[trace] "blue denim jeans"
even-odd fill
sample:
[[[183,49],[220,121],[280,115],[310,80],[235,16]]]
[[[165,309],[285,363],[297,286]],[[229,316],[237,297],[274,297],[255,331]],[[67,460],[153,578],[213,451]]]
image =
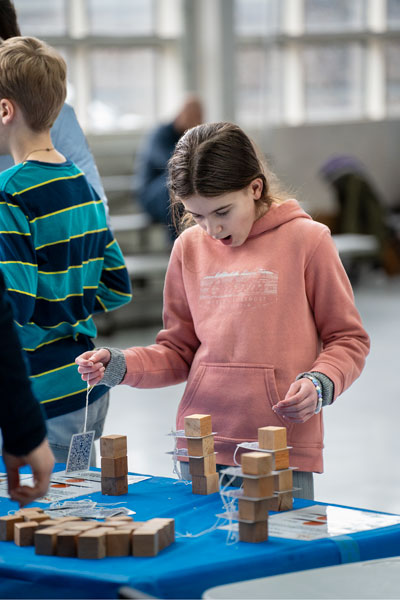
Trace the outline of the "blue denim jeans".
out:
[[[73,434],[82,432],[84,427],[85,415],[85,408],[75,411],[46,420],[49,444],[53,452],[56,462],[66,463],[67,461],[71,438]],[[88,431],[95,430],[95,440],[99,439],[102,435],[109,404],[109,391],[105,395],[89,405],[86,430]],[[91,466],[96,466],[96,455],[93,447],[91,458]]]

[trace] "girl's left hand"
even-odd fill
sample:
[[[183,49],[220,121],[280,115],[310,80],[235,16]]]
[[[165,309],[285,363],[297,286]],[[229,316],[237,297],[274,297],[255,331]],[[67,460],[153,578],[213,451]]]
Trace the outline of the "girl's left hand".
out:
[[[315,413],[318,399],[318,395],[314,385],[308,378],[303,378],[292,383],[284,399],[273,406],[274,412],[289,422],[298,423],[303,423],[310,419]]]

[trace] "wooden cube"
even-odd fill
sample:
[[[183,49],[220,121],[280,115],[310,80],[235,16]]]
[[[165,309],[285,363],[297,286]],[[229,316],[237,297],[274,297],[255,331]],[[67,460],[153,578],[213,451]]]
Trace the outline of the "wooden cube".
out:
[[[268,511],[278,511],[279,509],[279,500],[278,495],[274,495],[274,496],[265,500],[266,504],[268,507]]]
[[[218,492],[219,490],[219,477],[218,473],[207,475],[196,475],[192,477],[192,493],[197,494],[206,495]]]
[[[100,559],[106,557],[106,536],[108,531],[107,528],[101,527],[82,532],[77,539],[77,556],[81,559]]]
[[[187,447],[189,456],[206,456],[210,454],[214,453],[214,435],[210,435],[202,438],[194,439],[187,439]]]
[[[18,510],[16,514],[20,516],[22,516],[26,514],[31,512],[40,513],[44,512],[42,508],[38,507],[25,507],[23,508]]]
[[[214,453],[207,456],[196,458],[189,458],[189,468],[191,475],[210,475],[216,472],[216,458]]]
[[[34,532],[36,531],[38,524],[34,521],[30,521],[28,522],[23,522],[15,523],[14,528],[14,541],[16,545],[21,546],[34,546]]]
[[[14,525],[17,523],[23,522],[24,520],[23,516],[15,514],[16,515],[8,515],[0,517],[0,541],[12,541],[14,538]]]
[[[127,456],[123,456],[118,458],[109,458],[101,457],[101,477],[121,477],[128,474],[128,463]]]
[[[241,520],[245,520],[254,522],[259,521],[266,520],[268,517],[269,504],[267,499],[259,500],[249,500],[242,498],[238,498],[239,518]]]
[[[110,435],[106,436],[102,436],[100,439],[100,454],[102,458],[116,458],[123,457],[127,455],[127,437],[123,435]]]
[[[250,452],[242,454],[241,459],[241,465],[243,473],[247,474],[258,475],[269,474],[272,470],[273,459],[271,454],[267,453],[255,452]]]
[[[131,531],[132,532],[140,528],[144,523],[145,522],[131,522],[131,523],[120,521],[120,524],[116,524],[115,527],[117,529],[127,529]]]
[[[258,438],[259,448],[272,450],[277,449],[286,448],[287,442],[286,427],[267,426],[258,429]]]
[[[265,497],[272,496],[274,492],[274,475],[257,478],[251,478],[243,477],[243,485],[244,495],[251,498],[260,498]]]
[[[60,527],[48,527],[41,529],[37,529],[34,533],[35,553],[41,555],[49,555],[47,556],[55,555],[57,551],[57,537],[60,532],[63,531]]]
[[[32,512],[24,515],[24,521],[28,522],[33,520],[39,523],[46,521],[50,519],[48,515],[45,513],[36,513]]]
[[[211,415],[195,414],[184,417],[184,427],[185,435],[189,437],[198,437],[207,436],[212,434],[212,426]]]
[[[67,557],[77,557],[77,542],[79,535],[85,531],[85,529],[64,529],[58,534],[57,539],[57,547],[56,552],[58,556]]]
[[[122,528],[118,529],[115,529],[107,532],[106,539],[106,552],[107,556],[111,556],[115,557],[122,556],[127,556],[131,555],[131,541],[132,533],[130,528]]]
[[[287,492],[282,492],[278,494],[278,510],[281,511],[291,510],[293,507],[293,492],[289,491]]]
[[[62,525],[64,530],[73,531],[84,531],[92,529],[99,527],[99,523],[96,521],[83,521],[79,522],[68,522]]]
[[[101,491],[103,495],[110,495],[114,496],[123,495],[128,493],[128,482],[127,475],[123,476],[114,478],[110,477],[101,477]]]
[[[276,491],[283,491],[292,490],[293,486],[293,471],[290,469],[285,469],[279,471],[274,477],[274,487]]]
[[[239,522],[239,537],[240,541],[244,542],[257,543],[268,540],[268,521],[266,520],[264,521],[260,521],[253,523],[249,523]]]
[[[152,527],[144,524],[132,533],[132,552],[133,556],[147,557],[156,556],[160,550],[159,541],[159,527]]]
[[[274,468],[275,470],[279,470],[288,469],[289,467],[289,449],[284,449],[280,450],[276,450],[273,452],[274,462]]]
[[[175,530],[174,519],[170,518],[154,518],[144,523],[145,527],[149,525],[158,527],[159,539],[159,549],[160,551],[171,544],[175,541]]]

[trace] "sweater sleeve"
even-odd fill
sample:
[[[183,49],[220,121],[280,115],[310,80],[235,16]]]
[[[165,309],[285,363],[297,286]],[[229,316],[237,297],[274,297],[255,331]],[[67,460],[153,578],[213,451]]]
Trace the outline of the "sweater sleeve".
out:
[[[328,229],[324,230],[306,267],[306,282],[308,298],[313,311],[322,346],[320,354],[308,370],[320,372],[330,378],[334,385],[334,399],[350,386],[360,374],[364,366],[366,357],[369,351],[370,343],[369,337],[363,327],[360,316],[355,305],[354,298],[351,286]]]
[[[167,272],[164,290],[164,307],[163,314],[164,328],[158,333],[155,344],[147,347],[133,347],[124,351],[127,368],[127,373],[122,383],[141,388],[157,388],[176,384],[186,380],[196,351],[199,345],[186,295],[182,265],[182,246],[180,238],[174,244]]]
[[[0,270],[0,330],[2,334],[2,342],[0,346],[0,380],[2,385],[0,419],[0,426],[2,430],[4,449],[13,455],[23,455],[28,453],[39,445],[43,440],[46,434],[46,428],[40,405],[33,396],[24,360],[15,328],[13,324],[13,315],[10,303],[7,299],[3,277]]]

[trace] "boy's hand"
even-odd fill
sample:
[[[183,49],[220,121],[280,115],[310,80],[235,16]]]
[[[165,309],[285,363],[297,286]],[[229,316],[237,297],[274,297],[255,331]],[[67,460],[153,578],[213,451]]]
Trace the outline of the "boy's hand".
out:
[[[3,456],[8,478],[8,489],[11,499],[17,501],[22,507],[45,495],[48,489],[51,475],[54,465],[54,458],[48,443],[47,438],[43,442],[28,454],[24,456],[15,456],[3,450]],[[25,465],[29,465],[32,471],[34,483],[34,487],[20,485],[19,468]]]
[[[316,408],[318,399],[318,395],[314,385],[308,378],[303,378],[292,383],[284,399],[273,406],[274,412],[288,421],[295,423],[304,423],[312,417]]]
[[[96,385],[103,378],[105,369],[111,358],[110,352],[106,349],[102,348],[97,350],[88,351],[78,356],[75,361],[79,366],[78,371],[81,375],[82,380],[88,382],[90,386]]]

